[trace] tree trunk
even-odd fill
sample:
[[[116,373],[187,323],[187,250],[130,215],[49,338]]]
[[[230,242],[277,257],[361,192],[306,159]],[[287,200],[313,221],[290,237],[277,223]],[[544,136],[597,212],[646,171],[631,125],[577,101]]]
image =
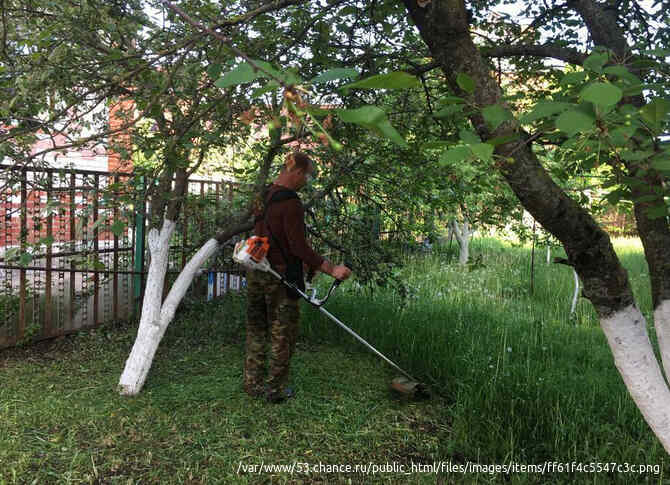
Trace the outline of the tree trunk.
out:
[[[667,217],[652,219],[648,217],[648,210],[664,202],[658,194],[664,193],[664,186],[666,179],[663,175],[649,168],[645,162],[634,162],[630,161],[625,163],[628,176],[642,183],[634,183],[630,185],[638,234],[643,244],[646,259],[648,263],[654,312],[654,322],[666,377],[670,377],[670,227]],[[611,50],[620,63],[629,60],[630,47],[624,31],[617,22],[617,12],[608,5],[588,0],[577,0],[570,5],[583,19],[588,30],[596,45],[603,46]],[[621,103],[630,103],[640,109],[645,103],[644,98],[640,95],[623,98]],[[643,74],[635,64],[625,66],[638,76]],[[645,141],[634,137],[633,142],[640,145]]]
[[[470,228],[469,224],[466,219],[461,225],[454,219],[451,224],[451,229],[458,242],[460,250],[459,257],[459,264],[466,265],[469,259],[469,244],[474,230]]]
[[[147,287],[138,335],[119,382],[119,392],[123,395],[136,395],[141,391],[153,361],[154,356],[167,327],[174,317],[177,308],[201,266],[215,253],[219,246],[218,242],[214,239],[210,239],[189,261],[183,269],[176,280],[162,305],[160,301],[165,273],[160,275],[157,269],[153,276],[151,270],[154,263],[154,250],[158,260],[157,267],[160,263],[167,270],[167,260],[166,251],[160,251],[164,248],[169,248],[169,237],[166,243],[155,250],[152,246],[150,233],[150,246],[152,254],[152,260],[147,281]],[[165,242],[162,232],[160,240],[154,242],[154,247]],[[149,288],[156,288],[161,291],[149,291]],[[150,293],[152,299],[148,301],[146,295]],[[158,293],[158,300],[154,294]]]
[[[665,448],[666,452],[670,452],[670,410],[668,406],[670,402],[670,392],[662,374],[648,337],[645,318],[634,304],[605,318],[601,318],[601,324],[614,357],[615,364],[621,375],[629,392],[648,423]]]
[[[616,255],[607,234],[596,224],[591,215],[569,198],[553,181],[532,151],[530,138],[513,119],[491,132],[480,113],[473,113],[470,120],[484,141],[497,136],[518,135],[521,140],[496,146],[500,170],[526,210],[565,246],[569,262],[581,277],[585,296],[594,304],[614,357],[616,365],[631,395],[650,426],[667,451],[670,452],[670,391],[664,380],[647,335],[644,319],[636,307],[626,273]],[[422,7],[414,0],[404,0],[405,5],[431,52],[440,65],[452,90],[459,95],[468,97],[480,108],[501,103],[501,91],[470,36],[468,17],[464,0],[433,0]],[[472,95],[462,92],[455,78],[460,73],[465,73],[475,81],[475,89]]]

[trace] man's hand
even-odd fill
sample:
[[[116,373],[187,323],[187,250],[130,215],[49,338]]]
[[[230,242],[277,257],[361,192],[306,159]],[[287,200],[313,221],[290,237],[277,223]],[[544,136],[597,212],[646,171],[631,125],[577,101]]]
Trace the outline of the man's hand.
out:
[[[352,273],[351,269],[344,265],[339,265],[334,267],[332,272],[331,275],[335,278],[341,281],[345,280],[350,277],[351,273]]]
[[[319,269],[320,271],[330,275],[335,278],[341,281],[345,280],[350,277],[351,273],[351,269],[344,265],[335,266],[327,260],[324,260],[322,264]]]

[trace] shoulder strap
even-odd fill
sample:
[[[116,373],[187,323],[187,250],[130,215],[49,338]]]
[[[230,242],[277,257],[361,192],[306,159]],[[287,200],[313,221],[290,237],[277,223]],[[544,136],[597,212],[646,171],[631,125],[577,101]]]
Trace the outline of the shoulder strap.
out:
[[[270,204],[275,202],[279,202],[292,199],[299,199],[298,195],[295,191],[288,189],[281,189],[274,192],[266,204],[266,209]]]
[[[286,201],[284,200],[296,199],[300,200],[299,196],[295,191],[288,189],[280,189],[273,193],[271,197],[267,201],[267,188],[262,191],[261,197],[261,202],[263,206],[263,210],[261,214],[255,217],[255,223],[261,220],[265,220],[265,216],[268,208],[272,203]]]

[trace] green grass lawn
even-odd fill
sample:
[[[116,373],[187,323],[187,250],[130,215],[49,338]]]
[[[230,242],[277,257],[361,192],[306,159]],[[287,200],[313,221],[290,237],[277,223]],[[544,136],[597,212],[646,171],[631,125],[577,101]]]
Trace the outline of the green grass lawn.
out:
[[[192,304],[181,311],[166,333],[143,391],[137,398],[120,397],[114,390],[134,339],[134,324],[109,327],[0,354],[0,483],[22,483],[670,483],[667,455],[649,430],[625,390],[588,302],[579,302],[576,316],[569,315],[572,286],[572,271],[564,266],[543,264],[543,251],[536,266],[534,292],[529,291],[529,252],[490,240],[475,240],[472,253],[482,261],[470,271],[448,262],[445,254],[411,258],[402,273],[411,293],[406,300],[389,290],[368,291],[349,281],[328,304],[329,309],[393,360],[430,385],[434,396],[429,401],[413,402],[390,395],[389,383],[396,373],[314,309],[305,307],[301,340],[291,368],[297,398],[281,405],[270,405],[247,396],[242,390],[244,298],[233,295],[212,304]],[[605,463],[658,465],[657,473],[488,473],[429,473],[410,466],[442,462],[444,467],[471,464],[542,464],[546,461],[586,466]],[[618,247],[639,296],[645,292],[645,264],[638,246],[621,243]],[[337,466],[372,465],[397,470],[377,473],[331,472]],[[260,464],[294,466],[293,472],[258,470]],[[644,313],[649,316],[649,297],[639,298]],[[323,467],[316,473],[302,473],[306,465]],[[397,472],[402,464],[407,474]]]

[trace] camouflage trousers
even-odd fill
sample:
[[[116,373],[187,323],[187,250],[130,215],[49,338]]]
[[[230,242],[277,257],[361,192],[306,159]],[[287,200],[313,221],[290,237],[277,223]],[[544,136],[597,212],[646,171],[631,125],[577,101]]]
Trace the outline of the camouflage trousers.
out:
[[[288,298],[286,288],[278,279],[268,273],[257,271],[247,271],[247,294],[246,355],[244,369],[244,390],[252,396],[260,396],[265,390],[269,395],[282,393],[288,381],[290,359],[294,352],[299,326],[299,301]],[[270,346],[270,355],[266,382],[266,361],[268,339]]]

